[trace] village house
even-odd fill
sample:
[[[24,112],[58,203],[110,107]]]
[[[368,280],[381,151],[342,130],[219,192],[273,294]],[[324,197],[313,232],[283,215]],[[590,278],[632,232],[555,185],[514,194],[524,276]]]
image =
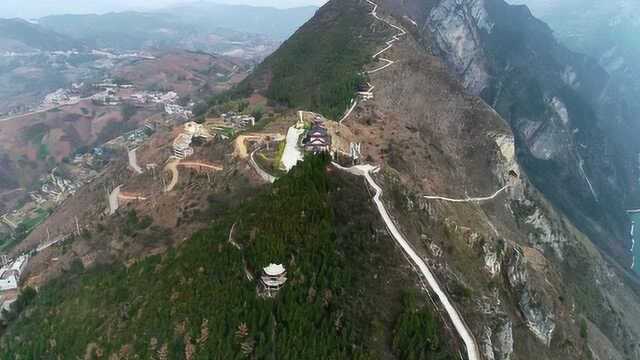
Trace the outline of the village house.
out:
[[[0,270],[0,291],[8,291],[17,289],[19,284],[20,278],[26,265],[27,265],[28,255],[22,255],[16,259],[16,260],[9,264],[4,265]]]
[[[178,159],[182,160],[193,155],[194,150],[191,146],[193,136],[185,133],[181,133],[174,141],[173,146],[173,156]]]
[[[240,114],[233,112],[222,114],[222,118],[223,118],[225,122],[230,123],[237,128],[244,128],[251,127],[255,126],[255,117],[247,115]]]

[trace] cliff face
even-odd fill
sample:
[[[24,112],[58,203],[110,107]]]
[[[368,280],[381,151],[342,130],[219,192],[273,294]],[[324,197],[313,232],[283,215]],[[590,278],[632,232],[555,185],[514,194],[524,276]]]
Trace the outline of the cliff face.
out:
[[[418,36],[443,60],[471,94],[480,96],[510,124],[516,139],[518,157],[535,185],[595,241],[626,266],[630,264],[628,225],[623,208],[637,196],[635,181],[637,177],[637,150],[625,133],[633,123],[633,117],[622,99],[614,97],[615,88],[608,84],[608,75],[596,62],[570,51],[558,44],[548,26],[533,17],[525,6],[509,6],[503,0],[444,0],[434,3],[415,0],[428,9],[422,19],[416,19]],[[394,11],[401,14],[403,5],[396,5]]]
[[[373,162],[384,164],[386,196],[404,232],[423,253],[461,309],[487,359],[640,359],[636,350],[640,316],[638,293],[625,271],[602,255],[583,232],[599,234],[600,245],[627,255],[624,235],[614,236],[624,228],[613,215],[607,219],[605,209],[623,209],[620,201],[612,205],[611,194],[622,190],[616,168],[606,168],[614,156],[607,152],[610,140],[587,100],[597,93],[594,85],[602,74],[597,66],[555,44],[544,54],[521,41],[532,38],[540,45],[548,41],[549,29],[533,17],[528,25],[517,15],[530,16],[523,6],[494,20],[496,9],[487,5],[488,1],[388,1],[380,12],[410,32],[384,56],[396,62],[386,70],[370,76],[376,97],[357,108],[344,124],[362,139],[364,156]],[[451,203],[423,198],[424,194],[463,199],[467,196],[491,194],[507,184],[510,189],[490,202]],[[513,26],[520,21],[523,27],[517,36],[506,30],[505,17]],[[583,59],[568,69],[566,59]]]
[[[519,0],[517,2],[529,5],[534,14],[554,28],[554,34],[564,45],[577,52],[586,54],[597,60],[610,76],[607,93],[599,100],[607,111],[618,111],[620,97],[627,101],[623,110],[635,114],[640,113],[640,104],[636,101],[640,95],[640,40],[640,23],[638,15],[640,11],[640,3],[632,0],[599,1],[595,0],[569,1]],[[632,128],[626,127],[626,132],[638,133],[640,121],[636,121]]]

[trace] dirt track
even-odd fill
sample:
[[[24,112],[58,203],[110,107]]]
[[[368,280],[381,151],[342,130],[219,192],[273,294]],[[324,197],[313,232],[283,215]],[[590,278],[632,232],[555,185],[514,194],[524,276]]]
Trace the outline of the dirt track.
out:
[[[234,142],[234,156],[244,159],[249,158],[249,153],[246,144],[246,140],[254,140],[261,141],[270,138],[274,141],[282,141],[286,138],[284,135],[277,133],[252,133],[248,134],[244,134],[237,136]]]
[[[179,173],[178,166],[185,167],[201,171],[222,171],[224,168],[220,165],[202,162],[194,161],[188,161],[182,162],[178,160],[174,160],[169,162],[164,169],[172,174],[171,180],[169,184],[165,187],[164,192],[169,192],[173,190],[177,184],[179,180]]]

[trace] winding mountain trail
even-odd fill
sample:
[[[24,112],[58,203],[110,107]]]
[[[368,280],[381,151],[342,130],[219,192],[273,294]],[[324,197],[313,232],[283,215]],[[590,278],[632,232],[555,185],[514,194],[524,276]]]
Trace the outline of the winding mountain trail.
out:
[[[251,153],[249,162],[251,166],[262,179],[266,182],[270,183],[274,183],[277,178],[271,175],[261,168],[255,160],[254,157],[255,153],[261,149],[262,148],[257,148]]]
[[[370,14],[376,19],[383,22],[394,29],[399,31],[399,33],[393,36],[390,40],[386,42],[387,45],[388,46],[373,55],[373,58],[385,62],[386,64],[378,68],[365,72],[368,74],[372,74],[380,71],[396,63],[394,61],[389,59],[378,57],[390,49],[391,49],[394,43],[400,40],[400,37],[406,35],[407,33],[404,29],[391,23],[377,14],[378,5],[370,0],[367,0],[368,3],[374,7]]]
[[[220,171],[224,170],[223,166],[219,165],[202,162],[194,161],[174,161],[176,160],[168,162],[164,169],[164,170],[171,173],[171,180],[169,184],[165,187],[164,192],[171,192],[175,187],[178,183],[179,179],[179,172],[178,167],[184,167],[194,169],[200,171]]]
[[[373,8],[369,15],[373,16],[377,20],[383,22],[399,32],[386,42],[386,47],[376,53],[371,57],[374,59],[382,62],[385,64],[372,70],[365,71],[364,74],[373,74],[383,70],[396,63],[395,61],[385,58],[379,56],[391,49],[394,43],[400,40],[401,37],[408,33],[403,28],[393,24],[377,14],[378,5],[370,0],[366,0]],[[356,98],[352,99],[350,107],[345,114],[339,121],[340,124],[349,117],[358,104],[358,98],[356,95]],[[365,92],[373,96],[374,85],[369,84],[370,88]]]
[[[143,197],[141,193],[125,193],[121,192],[118,197],[119,200],[126,201],[146,201],[147,197]]]
[[[452,323],[456,331],[465,344],[468,360],[481,360],[479,348],[472,333],[467,326],[459,312],[454,306],[445,292],[425,262],[415,251],[396,226],[390,216],[381,199],[383,192],[382,188],[372,178],[371,173],[377,172],[379,168],[369,165],[361,165],[348,168],[343,167],[336,163],[332,163],[336,168],[358,176],[364,176],[367,182],[375,191],[373,199],[380,214],[392,236],[401,247],[427,281],[428,285],[438,298],[443,307],[449,316]]]
[[[445,197],[437,196],[423,196],[423,198],[433,200],[441,200],[445,201],[458,203],[477,202],[489,201],[494,199],[503,192],[509,188],[509,185],[507,185],[497,191],[492,195],[484,197],[468,197],[464,199],[454,199]]]

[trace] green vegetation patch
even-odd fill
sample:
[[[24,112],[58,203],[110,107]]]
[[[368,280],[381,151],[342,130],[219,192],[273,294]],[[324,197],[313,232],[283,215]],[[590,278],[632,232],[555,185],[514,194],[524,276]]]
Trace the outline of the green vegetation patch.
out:
[[[376,231],[379,221],[360,180],[327,175],[327,158],[309,157],[285,176],[250,200],[216,218],[209,228],[194,235],[191,240],[161,256],[149,257],[130,267],[117,265],[85,271],[76,265],[60,278],[41,288],[31,306],[10,325],[0,344],[0,358],[44,359],[107,358],[114,354],[127,354],[131,358],[152,359],[371,359],[392,351],[393,328],[397,322],[402,330],[395,335],[398,342],[420,342],[415,333],[431,326],[424,323],[428,318],[404,320],[401,290],[415,286],[416,277],[405,269],[404,260],[384,231]],[[267,299],[257,296],[255,280],[261,269],[272,262],[285,264],[288,281],[276,299]],[[136,228],[148,225],[133,212],[127,215],[127,226]],[[426,347],[432,348],[435,340],[422,337]]]
[[[253,89],[263,91],[270,100],[292,108],[305,109],[323,114],[329,118],[338,119],[346,111],[357,88],[365,82],[365,77],[361,74],[365,65],[369,63],[376,48],[384,45],[384,36],[388,35],[387,28],[373,26],[372,17],[368,15],[370,8],[366,3],[350,0],[331,2],[318,11],[315,17],[300,29],[273,54],[265,60],[251,76],[236,89],[239,93],[250,94]]]
[[[47,124],[42,123],[38,123],[33,125],[26,128],[22,134],[23,139],[28,142],[35,144],[40,144],[45,135],[49,132],[50,128]]]
[[[441,340],[442,336],[438,321],[434,313],[418,301],[418,294],[414,291],[407,291],[403,297],[403,310],[401,315],[396,324],[393,346],[395,352],[399,359],[416,360],[420,359],[439,360],[451,360],[455,359],[447,348],[445,343]]]

